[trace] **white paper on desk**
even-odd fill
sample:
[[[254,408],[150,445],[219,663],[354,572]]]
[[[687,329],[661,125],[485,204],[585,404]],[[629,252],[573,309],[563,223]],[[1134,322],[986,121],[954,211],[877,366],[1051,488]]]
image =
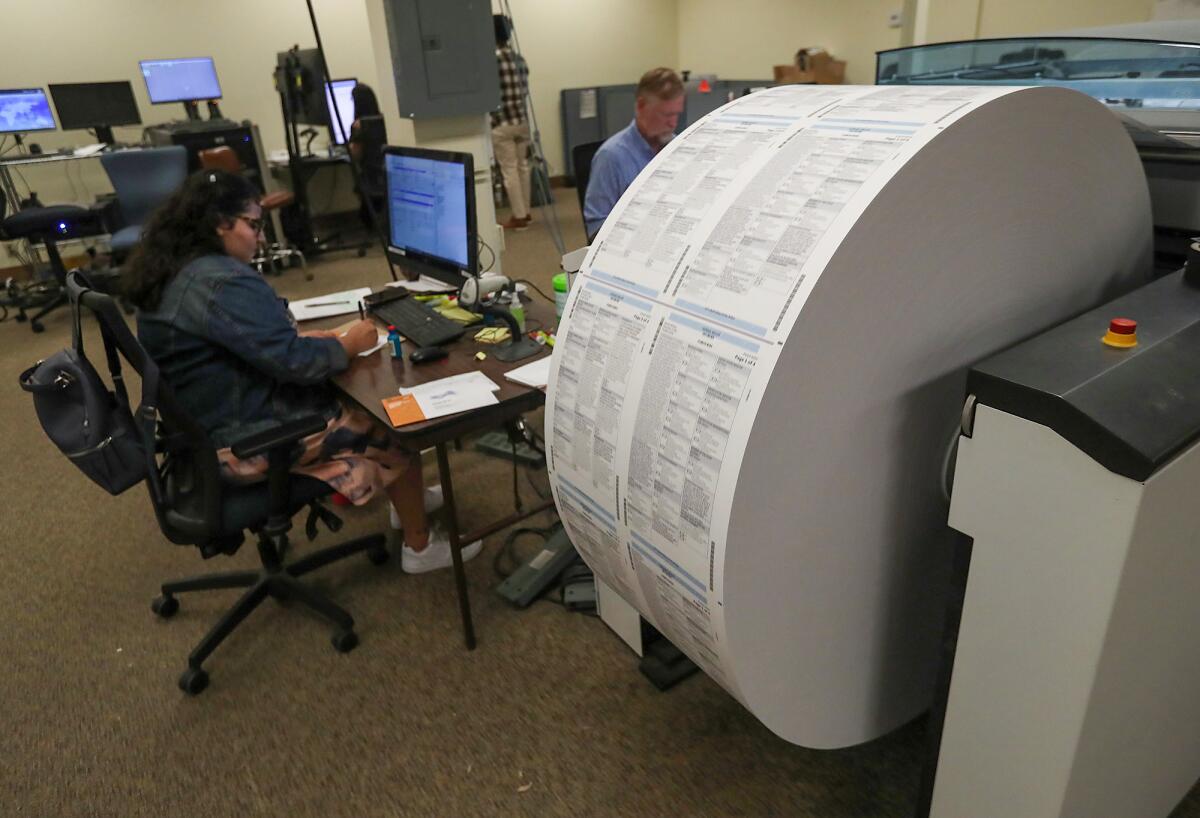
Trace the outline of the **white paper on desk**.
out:
[[[297,321],[301,321],[346,314],[357,313],[362,299],[371,293],[371,288],[365,287],[294,301],[289,304],[289,310]]]
[[[368,357],[384,347],[388,342],[388,336],[386,333],[380,332],[377,337],[377,344],[371,348],[358,354],[359,357]]]
[[[413,293],[448,293],[458,290],[455,286],[426,275],[421,275],[418,279],[411,281],[406,280],[402,281],[390,282],[385,286],[392,287],[402,287]]]
[[[95,155],[103,150],[105,146],[105,143],[94,143],[76,148],[73,152],[73,155],[77,157],[83,157]]]
[[[498,391],[501,387],[480,371],[472,371],[424,383],[412,388],[402,387],[398,390],[400,394],[412,394],[431,393],[448,386],[462,388],[476,388],[485,389],[490,392]]]
[[[531,363],[522,366],[505,373],[504,378],[523,385],[538,388],[546,387],[548,381],[552,356],[545,356]]]
[[[440,388],[414,392],[413,396],[427,420],[484,406],[497,404],[498,400],[493,392],[487,388],[472,382],[462,385],[442,385]]]

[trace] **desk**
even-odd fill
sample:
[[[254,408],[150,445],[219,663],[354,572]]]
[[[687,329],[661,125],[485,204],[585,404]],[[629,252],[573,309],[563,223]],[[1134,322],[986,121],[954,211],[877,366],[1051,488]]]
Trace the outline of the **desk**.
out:
[[[355,188],[353,174],[348,154],[329,155],[322,150],[312,155],[302,157],[296,168],[299,184],[303,185],[311,217],[358,211],[359,201]],[[281,163],[277,157],[268,160],[270,172],[276,182],[299,195],[286,156]]]
[[[496,348],[471,341],[473,333],[469,328],[466,336],[448,347],[447,358],[418,366],[392,358],[386,348],[366,358],[356,358],[347,371],[332,380],[338,390],[393,431],[401,448],[414,453],[433,446],[436,450],[440,478],[443,491],[456,586],[467,649],[473,649],[476,643],[460,546],[492,534],[553,506],[553,499],[547,499],[476,530],[460,534],[447,445],[465,434],[492,429],[542,405],[545,400],[545,391],[514,383],[502,377],[505,372],[533,361],[536,357],[510,364],[496,360],[491,353]],[[393,429],[382,405],[381,399],[397,395],[400,387],[409,387],[474,370],[481,371],[499,385],[498,404]],[[540,322],[546,330],[557,325],[552,305],[529,301],[525,306],[526,318]],[[305,326],[335,326],[346,322],[351,316],[342,317],[306,322]],[[489,354],[482,363],[473,357],[479,350]],[[548,347],[542,356],[551,354]]]
[[[13,213],[20,209],[21,195],[13,181],[10,169],[42,165],[51,165],[63,162],[71,162],[92,159],[99,160],[104,151],[79,155],[74,153],[54,153],[30,154],[0,158],[0,193],[8,202],[8,212]],[[141,146],[131,146],[119,150],[139,150]],[[90,207],[86,203],[79,206]],[[48,197],[49,201],[54,202],[53,198]]]
[[[96,157],[99,154],[91,154],[84,156],[77,156],[73,152],[64,154],[56,153],[23,155],[0,158],[0,192],[9,204],[7,212],[13,213],[20,209],[21,195],[12,179],[10,168],[50,164]]]

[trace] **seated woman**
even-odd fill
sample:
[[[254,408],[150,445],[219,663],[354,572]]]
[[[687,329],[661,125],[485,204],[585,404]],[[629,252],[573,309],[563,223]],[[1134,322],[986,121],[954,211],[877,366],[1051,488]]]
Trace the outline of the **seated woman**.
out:
[[[259,481],[266,476],[266,456],[240,460],[228,448],[232,441],[279,422],[319,412],[329,420],[325,430],[302,441],[292,471],[322,480],[359,506],[383,491],[393,505],[393,526],[403,527],[402,568],[414,574],[444,567],[452,562],[446,532],[427,524],[426,512],[441,504],[440,487],[424,493],[420,457],[396,449],[390,432],[366,413],[338,402],[327,382],[330,376],[346,370],[352,357],[377,345],[375,325],[361,320],[335,330],[298,332],[285,303],[249,263],[262,237],[263,219],[256,189],[240,175],[208,170],[195,173],[149,220],[140,243],[127,263],[122,283],[125,294],[138,308],[138,336],[181,402],[206,430],[217,447],[223,475],[231,481]],[[462,547],[463,559],[475,557],[482,544],[478,542]]]
[[[351,126],[351,131],[348,140],[349,150],[356,160],[363,160],[363,154],[365,137],[363,133],[364,120],[373,121],[377,119],[382,123],[382,113],[376,96],[372,88],[364,83],[357,83],[351,92],[354,119]],[[386,144],[386,132],[382,141]]]

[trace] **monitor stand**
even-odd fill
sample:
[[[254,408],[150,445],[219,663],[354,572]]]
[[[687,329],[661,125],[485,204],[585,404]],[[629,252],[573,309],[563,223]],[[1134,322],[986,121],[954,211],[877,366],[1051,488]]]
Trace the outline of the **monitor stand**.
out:
[[[97,126],[93,129],[95,134],[97,141],[105,144],[111,150],[117,144],[111,126]]]
[[[193,100],[183,101],[182,103],[185,109],[187,120],[192,121],[199,121],[201,118],[197,101]]]

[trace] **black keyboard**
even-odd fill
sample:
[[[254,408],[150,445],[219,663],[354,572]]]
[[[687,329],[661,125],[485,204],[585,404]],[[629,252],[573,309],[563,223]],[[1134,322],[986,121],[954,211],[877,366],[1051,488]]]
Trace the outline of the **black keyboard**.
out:
[[[440,314],[425,304],[415,300],[411,296],[391,301],[372,307],[371,312],[385,324],[395,326],[399,333],[421,347],[444,345],[460,338],[466,330],[464,326]]]

